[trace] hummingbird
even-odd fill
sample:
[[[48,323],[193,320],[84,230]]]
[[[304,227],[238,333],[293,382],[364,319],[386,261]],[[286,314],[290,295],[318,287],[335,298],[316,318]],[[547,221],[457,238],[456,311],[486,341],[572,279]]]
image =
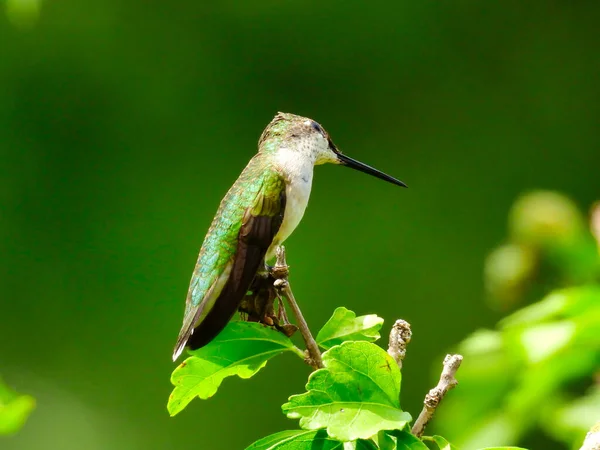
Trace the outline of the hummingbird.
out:
[[[329,135],[320,124],[311,119],[292,114],[279,112],[261,134],[258,144],[258,152],[250,161],[223,199],[202,244],[188,290],[182,327],[173,354],[174,362],[186,346],[193,350],[203,347],[216,337],[234,315],[258,272],[266,263],[274,257],[276,248],[286,240],[301,221],[308,203],[312,184],[314,166],[329,163],[347,166],[402,187],[408,187],[403,182],[365,164],[344,155],[334,144]]]

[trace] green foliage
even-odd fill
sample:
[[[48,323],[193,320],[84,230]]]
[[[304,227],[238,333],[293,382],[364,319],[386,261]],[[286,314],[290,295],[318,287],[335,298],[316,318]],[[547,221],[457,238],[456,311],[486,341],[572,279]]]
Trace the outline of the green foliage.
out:
[[[428,447],[420,439],[406,431],[393,431],[391,432],[380,433],[378,436],[378,442],[380,450],[428,450]]]
[[[32,396],[18,394],[3,384],[0,378],[0,436],[14,434],[22,427],[35,406],[35,400]]]
[[[434,443],[437,449],[442,450],[458,450],[458,448],[451,444],[444,438],[440,436],[433,436],[431,437],[423,437],[423,441]],[[500,446],[498,447],[487,447],[477,450],[528,450],[520,447],[508,446]]]
[[[215,394],[224,378],[236,375],[242,378],[250,378],[266,365],[268,359],[290,350],[303,359],[303,352],[293,345],[292,341],[281,333],[259,324],[239,321],[230,323],[216,339],[201,349],[190,352],[191,356],[179,365],[172,374],[171,381],[175,387],[168,401],[168,411],[173,416],[182,411],[195,396],[205,400]],[[336,309],[333,315],[320,331],[317,337],[318,343],[324,348],[330,348],[345,341],[374,341],[380,338],[379,332],[384,320],[374,315],[368,315],[357,317],[355,313],[342,307]]]
[[[481,330],[473,334],[459,345],[458,350],[465,357],[460,371],[461,387],[448,398],[438,413],[436,422],[443,434],[466,448],[474,448],[499,439],[516,443],[528,432],[537,429],[569,445],[580,445],[588,429],[600,415],[600,403],[597,390],[592,387],[595,374],[600,370],[600,311],[600,257],[598,244],[585,226],[583,217],[569,199],[558,194],[538,192],[520,198],[511,212],[509,245],[527,254],[527,264],[519,257],[509,258],[506,246],[488,259],[485,275],[490,296],[495,297],[494,304],[507,307],[526,302],[533,293],[546,293],[541,300],[524,307],[500,321],[495,330]]]
[[[346,448],[344,443],[330,437],[324,430],[314,431],[306,431],[297,430],[293,431],[285,431],[277,433],[262,439],[249,446],[246,450],[312,450],[316,449],[323,450],[342,450]],[[356,450],[376,450],[377,446],[372,441],[364,440],[358,440],[352,448]]]
[[[334,312],[332,316],[319,332],[316,338],[317,343],[323,348],[327,349],[346,341],[363,341],[374,342],[380,338],[379,331],[383,324],[384,320],[376,315],[372,314],[357,317],[355,313],[343,307],[338,307]]]
[[[581,437],[588,432],[588,420],[581,420],[585,418],[600,420],[600,385],[593,385],[582,397],[576,397],[572,395],[564,395],[558,396],[549,400],[550,406],[544,409],[544,414],[548,415],[541,419],[541,423],[550,425],[544,427],[545,432],[555,439],[569,443],[574,448],[578,448],[581,444]]]
[[[457,448],[451,444],[444,438],[440,436],[434,436],[430,437],[423,437],[423,440],[427,442],[432,442],[436,445],[439,450],[457,450]]]
[[[231,322],[213,341],[201,349],[189,352],[192,356],[188,358],[175,369],[170,380],[175,387],[169,398],[167,407],[172,416],[182,411],[195,396],[205,400],[214,395],[225,377],[237,375],[241,378],[250,378],[266,365],[268,360],[284,352],[291,351],[303,357],[302,352],[295,347],[290,339],[276,331],[257,323],[243,322]]]
[[[366,342],[346,342],[323,353],[323,363],[325,367],[312,373],[307,384],[307,393],[290,397],[290,401],[282,407],[284,413],[290,418],[300,418],[300,426],[304,429],[315,429],[326,428],[330,436],[343,441],[351,441],[361,438],[366,439],[381,430],[394,429],[402,429],[411,418],[409,414],[401,410],[399,402],[401,374],[396,362],[383,350],[377,346]]]
[[[345,308],[338,308],[317,335],[320,346],[328,349],[322,356],[324,368],[314,371],[309,377],[305,393],[291,396],[281,409],[290,418],[298,418],[302,430],[282,431],[259,440],[249,446],[247,450],[308,450],[318,448],[322,450],[377,450],[428,450],[423,441],[406,430],[412,416],[400,408],[401,372],[393,358],[384,350],[371,342],[378,339],[383,320],[375,315],[358,316]],[[304,353],[294,346],[291,340],[275,330],[256,323],[231,322],[216,339],[201,349],[191,352],[191,356],[174,370],[171,381],[175,386],[167,407],[172,416],[185,408],[194,397],[206,399],[214,395],[225,377],[236,375],[242,378],[252,378],[273,356],[290,351],[304,360]],[[444,450],[457,450],[442,437],[436,436],[431,438],[424,438]]]
[[[323,124],[343,152],[409,182],[410,190],[401,190],[343,167],[317,166],[309,206],[300,226],[289,239],[294,289],[314,335],[338,305],[361,314],[376,313],[390,323],[403,316],[417,327],[403,371],[402,406],[417,405],[434,379],[429,367],[440,362],[433,356],[491,318],[474,305],[481,281],[475,272],[479,257],[501,233],[499,219],[510,195],[525,186],[560,186],[573,192],[579,203],[598,196],[600,157],[598,37],[600,1],[503,2],[462,1],[334,2],[177,2],[0,0],[0,139],[1,169],[0,370],[15,387],[53,402],[37,408],[17,439],[0,441],[0,450],[123,450],[160,447],[238,450],[258,438],[255,421],[237,408],[238,401],[258,400],[253,411],[263,424],[279,423],[263,435],[298,426],[281,415],[278,400],[257,391],[257,382],[287,383],[285,394],[301,393],[309,369],[288,354],[276,357],[251,380],[226,379],[216,395],[191,412],[169,419],[159,411],[172,389],[168,379],[175,366],[169,359],[197,250],[223,195],[255,150],[262,127],[280,109],[307,114]],[[36,29],[16,28],[5,14],[9,4],[42,5]],[[238,419],[231,439],[223,439],[221,410],[228,407]],[[454,330],[439,325],[441,309]],[[285,377],[296,364],[295,383]],[[445,401],[465,387],[462,382]],[[534,443],[532,449],[553,450]]]

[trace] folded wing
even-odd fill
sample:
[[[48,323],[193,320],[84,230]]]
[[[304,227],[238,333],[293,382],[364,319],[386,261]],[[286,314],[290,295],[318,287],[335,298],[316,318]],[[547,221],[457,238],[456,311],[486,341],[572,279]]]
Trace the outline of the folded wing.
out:
[[[204,346],[217,336],[235,313],[262,263],[266,253],[282,223],[285,209],[285,182],[276,171],[265,167],[253,159],[223,200],[218,212],[204,241],[190,285],[186,302],[186,311],[182,328],[174,352],[173,359],[177,358],[187,343],[192,350]]]

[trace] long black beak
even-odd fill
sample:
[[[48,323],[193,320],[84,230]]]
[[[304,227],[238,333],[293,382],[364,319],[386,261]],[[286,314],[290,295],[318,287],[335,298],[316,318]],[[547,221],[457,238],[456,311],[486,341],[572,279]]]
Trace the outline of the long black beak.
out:
[[[351,158],[343,154],[338,151],[336,151],[339,161],[344,165],[365,173],[373,176],[396,185],[407,188],[408,186],[403,182],[380,171],[376,169],[358,161]]]

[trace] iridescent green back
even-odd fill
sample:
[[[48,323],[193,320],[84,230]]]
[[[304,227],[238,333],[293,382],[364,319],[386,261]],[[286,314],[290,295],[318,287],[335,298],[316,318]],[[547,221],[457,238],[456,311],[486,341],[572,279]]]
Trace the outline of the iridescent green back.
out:
[[[278,196],[281,191],[285,189],[284,181],[274,169],[270,163],[268,155],[259,152],[249,163],[223,199],[204,240],[191,280],[186,307],[186,314],[201,303],[207,292],[223,271],[227,264],[234,259],[238,242],[238,236],[246,209],[254,207],[259,195]]]

